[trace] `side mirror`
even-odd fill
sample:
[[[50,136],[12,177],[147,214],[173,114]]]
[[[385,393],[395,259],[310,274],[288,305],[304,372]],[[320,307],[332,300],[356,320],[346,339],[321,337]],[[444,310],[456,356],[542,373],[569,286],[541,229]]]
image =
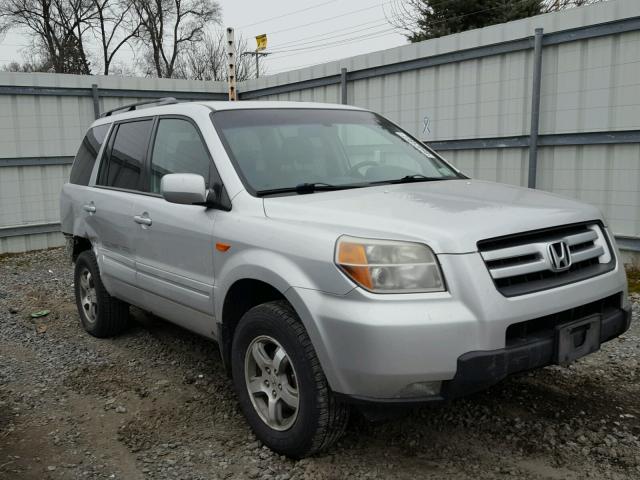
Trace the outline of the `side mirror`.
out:
[[[200,175],[184,173],[168,174],[163,176],[161,180],[160,190],[165,200],[171,203],[184,204],[190,205],[197,204],[204,204],[207,199],[207,193],[204,178]]]

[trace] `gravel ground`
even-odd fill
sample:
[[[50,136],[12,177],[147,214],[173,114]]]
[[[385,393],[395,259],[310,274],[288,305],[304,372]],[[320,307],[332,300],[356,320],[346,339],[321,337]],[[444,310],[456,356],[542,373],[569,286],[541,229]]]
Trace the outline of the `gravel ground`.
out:
[[[355,416],[344,438],[324,455],[295,462],[272,453],[255,440],[241,416],[230,381],[225,376],[215,344],[134,309],[135,324],[123,335],[113,340],[98,340],[82,332],[72,299],[72,269],[60,249],[0,258],[0,479],[194,479],[253,478],[267,479],[426,478],[494,479],[503,478],[575,479],[582,478],[640,479],[640,327],[637,320],[623,337],[604,345],[601,351],[566,368],[551,367],[510,379],[488,391],[453,403],[416,409],[398,420],[373,425]],[[29,314],[46,308],[50,315],[33,320]]]

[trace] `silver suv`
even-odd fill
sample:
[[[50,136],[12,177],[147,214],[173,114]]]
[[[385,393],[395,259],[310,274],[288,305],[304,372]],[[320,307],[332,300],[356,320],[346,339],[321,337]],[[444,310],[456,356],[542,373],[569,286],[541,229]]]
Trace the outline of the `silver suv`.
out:
[[[631,318],[624,271],[613,239],[597,208],[545,192],[469,179],[428,147],[385,118],[355,107],[306,103],[262,102],[181,102],[165,99],[155,104],[126,106],[95,121],[84,138],[61,196],[61,222],[75,266],[75,293],[82,326],[93,336],[108,337],[127,327],[129,305],[134,305],[218,342],[223,362],[232,377],[242,410],[257,437],[274,451],[297,458],[320,451],[341,436],[353,405],[372,413],[399,405],[455,398],[491,386],[508,375],[551,364],[565,364],[594,351],[629,328]]]

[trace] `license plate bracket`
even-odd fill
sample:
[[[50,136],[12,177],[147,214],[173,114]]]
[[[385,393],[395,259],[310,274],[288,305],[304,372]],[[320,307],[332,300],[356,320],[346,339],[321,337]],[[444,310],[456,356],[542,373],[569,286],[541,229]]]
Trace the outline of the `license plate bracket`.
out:
[[[600,342],[601,315],[595,314],[590,316],[557,326],[555,330],[556,345],[555,352],[556,356],[555,360],[557,364],[564,365],[600,349]]]

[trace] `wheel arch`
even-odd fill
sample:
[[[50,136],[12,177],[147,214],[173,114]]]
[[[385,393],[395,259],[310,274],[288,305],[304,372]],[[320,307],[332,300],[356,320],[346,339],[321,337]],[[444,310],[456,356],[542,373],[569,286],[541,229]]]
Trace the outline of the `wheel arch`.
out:
[[[78,256],[84,251],[93,249],[93,246],[90,240],[86,238],[81,236],[74,235],[69,238],[70,242],[69,249],[68,253],[69,253],[72,261],[75,262]]]
[[[273,300],[284,300],[288,302],[284,291],[268,281],[253,277],[243,277],[235,280],[228,288],[224,294],[224,300],[220,302],[220,313],[216,316],[219,320],[218,325],[218,341],[224,367],[227,374],[231,374],[231,346],[235,330],[243,315],[253,307]]]
[[[323,340],[324,336],[304,300],[299,294],[298,289],[318,290],[319,286],[295,263],[280,255],[266,255],[262,252],[244,252],[245,253],[225,263],[217,277],[221,282],[216,285],[214,289],[216,328],[217,337],[223,362],[226,372],[230,374],[230,353],[234,330],[243,314],[258,303],[254,302],[240,314],[236,311],[232,316],[227,315],[233,310],[225,310],[225,304],[228,309],[234,297],[228,297],[233,287],[238,287],[240,281],[253,281],[255,286],[265,284],[272,296],[262,297],[267,301],[282,299],[287,301],[299,318],[309,336],[331,388],[340,384],[334,373],[332,361]],[[250,297],[250,290],[245,290],[246,296]]]

